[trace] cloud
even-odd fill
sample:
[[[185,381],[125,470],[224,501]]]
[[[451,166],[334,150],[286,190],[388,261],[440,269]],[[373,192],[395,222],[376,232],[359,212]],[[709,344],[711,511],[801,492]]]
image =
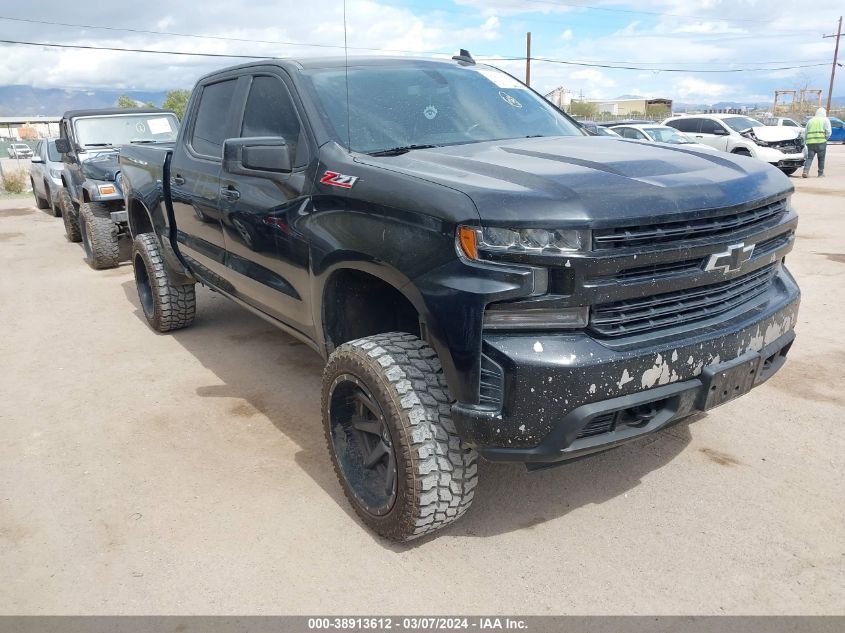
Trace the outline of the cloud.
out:
[[[570,29],[566,29],[561,33],[560,38],[560,39],[564,41],[568,41],[572,40],[573,34],[572,30]]]
[[[687,77],[674,84],[674,92],[679,99],[689,101],[712,103],[724,98],[731,92],[731,87],[727,85],[705,81],[691,77]]]

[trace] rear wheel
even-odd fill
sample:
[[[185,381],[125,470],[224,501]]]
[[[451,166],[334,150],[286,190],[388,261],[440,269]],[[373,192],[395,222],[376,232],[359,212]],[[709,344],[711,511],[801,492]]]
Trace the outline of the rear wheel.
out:
[[[410,334],[396,332],[366,337],[340,346],[331,356],[323,375],[322,405],[325,434],[335,470],[347,498],[362,521],[379,535],[397,541],[407,541],[442,528],[460,518],[471,505],[477,481],[476,451],[463,445],[450,416],[450,401],[444,376],[436,353],[420,339]]]
[[[78,214],[69,193],[64,187],[59,195],[59,202],[67,239],[71,242],[79,242],[81,239]]]
[[[82,242],[88,264],[95,270],[117,267],[119,261],[119,241],[117,225],[111,220],[109,208],[101,203],[89,202],[81,205],[79,212],[79,225]]]
[[[171,282],[156,237],[151,233],[143,233],[136,236],[133,245],[133,265],[139,298],[143,312],[151,328],[162,333],[189,326],[193,322],[196,307],[195,288],[193,284],[178,285]]]
[[[33,180],[31,178],[31,182],[33,194],[38,209],[46,209],[50,208],[50,201],[40,196],[37,191]],[[47,189],[48,194],[49,196],[49,189]]]

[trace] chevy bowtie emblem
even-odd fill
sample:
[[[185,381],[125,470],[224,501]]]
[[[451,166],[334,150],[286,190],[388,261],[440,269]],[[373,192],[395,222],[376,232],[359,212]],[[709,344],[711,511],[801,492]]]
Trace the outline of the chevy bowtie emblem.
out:
[[[743,242],[728,247],[726,251],[712,254],[707,261],[704,271],[711,271],[722,270],[722,273],[735,272],[741,269],[742,265],[751,258],[754,248],[754,244],[746,246]]]

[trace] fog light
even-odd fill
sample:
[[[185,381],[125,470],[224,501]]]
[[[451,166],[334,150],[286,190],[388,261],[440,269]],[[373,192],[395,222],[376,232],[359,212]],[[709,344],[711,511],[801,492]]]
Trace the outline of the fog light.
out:
[[[483,324],[485,329],[520,329],[524,330],[539,329],[572,329],[583,328],[587,326],[589,317],[589,307],[581,306],[569,308],[498,306],[491,306],[485,311]]]

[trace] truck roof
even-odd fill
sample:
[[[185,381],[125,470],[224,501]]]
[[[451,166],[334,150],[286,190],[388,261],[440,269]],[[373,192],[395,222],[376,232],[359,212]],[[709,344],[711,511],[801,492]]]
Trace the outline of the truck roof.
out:
[[[440,66],[446,65],[453,66],[459,62],[446,58],[432,58],[405,56],[373,56],[337,56],[294,58],[271,58],[249,62],[220,69],[204,75],[200,80],[233,71],[253,67],[273,65],[295,70],[326,68],[338,68],[358,66],[425,65]]]
[[[62,117],[63,119],[90,116],[103,116],[125,114],[165,113],[163,112],[171,113],[171,111],[158,108],[141,107],[139,108],[123,108],[116,107],[112,108],[88,109],[66,111]]]

